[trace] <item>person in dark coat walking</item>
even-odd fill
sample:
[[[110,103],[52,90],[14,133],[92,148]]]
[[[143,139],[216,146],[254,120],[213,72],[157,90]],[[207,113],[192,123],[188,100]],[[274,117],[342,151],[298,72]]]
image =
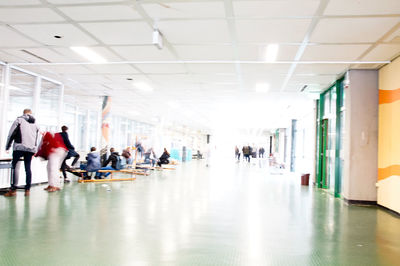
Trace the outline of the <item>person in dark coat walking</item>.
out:
[[[68,150],[68,154],[61,166],[61,168],[64,178],[64,182],[70,182],[67,179],[66,170],[70,171],[70,168],[66,163],[67,160],[74,157],[74,159],[71,165],[72,167],[76,164],[80,157],[80,155],[75,151],[75,147],[71,144],[67,131],[68,131],[68,127],[64,125],[64,126],[61,127],[62,131],[60,134],[62,136],[64,143]]]

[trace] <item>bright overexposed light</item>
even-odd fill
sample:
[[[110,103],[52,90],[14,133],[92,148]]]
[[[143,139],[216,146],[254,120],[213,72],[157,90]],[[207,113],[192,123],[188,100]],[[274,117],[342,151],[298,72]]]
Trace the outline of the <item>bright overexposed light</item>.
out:
[[[69,48],[78,54],[82,57],[94,63],[106,63],[107,61],[107,60],[95,52],[91,49],[87,47],[78,47],[74,46]]]
[[[175,108],[176,109],[180,107],[179,103],[171,101],[170,101],[166,104],[168,104],[168,106],[172,107],[170,108]]]
[[[138,89],[140,90],[149,92],[154,90],[153,87],[152,87],[146,83],[142,82],[135,82],[134,84],[133,82],[133,86]]]
[[[260,93],[264,93],[268,92],[270,87],[268,83],[257,83],[255,89],[255,91]]]
[[[268,62],[272,62],[276,61],[278,54],[279,49],[279,45],[277,44],[269,44],[267,47],[266,51],[265,60]]]

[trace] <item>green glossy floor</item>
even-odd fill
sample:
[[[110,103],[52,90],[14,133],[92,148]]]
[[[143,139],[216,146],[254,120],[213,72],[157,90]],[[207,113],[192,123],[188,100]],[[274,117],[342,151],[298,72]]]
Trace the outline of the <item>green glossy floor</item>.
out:
[[[374,207],[364,207],[348,206],[321,190],[300,186],[298,178],[291,175],[282,175],[265,167],[263,162],[251,165],[230,163],[205,167],[204,162],[194,161],[180,166],[176,171],[166,170],[129,182],[112,183],[107,188],[101,184],[81,184],[73,183],[66,185],[62,192],[50,194],[43,191],[43,186],[33,187],[29,198],[24,198],[22,191],[13,199],[0,197],[0,265],[217,265],[400,265],[400,219],[385,211]]]

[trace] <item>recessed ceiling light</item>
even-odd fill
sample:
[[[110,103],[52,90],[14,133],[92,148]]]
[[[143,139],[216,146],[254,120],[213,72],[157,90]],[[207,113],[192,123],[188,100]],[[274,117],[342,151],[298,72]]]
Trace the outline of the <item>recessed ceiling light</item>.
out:
[[[133,83],[133,86],[138,89],[142,91],[145,91],[149,92],[154,90],[151,86],[143,82],[137,82]]]
[[[276,61],[278,54],[279,49],[279,45],[277,44],[269,44],[267,47],[266,51],[265,60],[268,62],[272,62]]]
[[[130,78],[127,78],[128,81],[132,81],[134,79]]]
[[[61,39],[63,37],[59,35],[55,35],[54,38],[59,39]]]
[[[107,61],[107,60],[95,52],[91,49],[87,47],[70,47],[71,51],[72,50],[84,58],[85,58],[91,62],[96,63],[106,63]]]
[[[255,91],[261,93],[265,93],[269,91],[270,85],[267,83],[258,83],[257,85],[256,83]]]

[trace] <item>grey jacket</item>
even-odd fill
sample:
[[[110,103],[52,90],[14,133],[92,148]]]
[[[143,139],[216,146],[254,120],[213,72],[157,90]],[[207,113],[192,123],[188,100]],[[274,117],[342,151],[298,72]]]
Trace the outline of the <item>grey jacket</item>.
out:
[[[12,125],[10,129],[9,134],[7,139],[6,150],[10,149],[12,143],[14,142],[13,149],[15,151],[23,151],[35,153],[37,152],[38,144],[39,131],[39,127],[36,125],[34,117],[29,115],[24,115],[17,118]]]

